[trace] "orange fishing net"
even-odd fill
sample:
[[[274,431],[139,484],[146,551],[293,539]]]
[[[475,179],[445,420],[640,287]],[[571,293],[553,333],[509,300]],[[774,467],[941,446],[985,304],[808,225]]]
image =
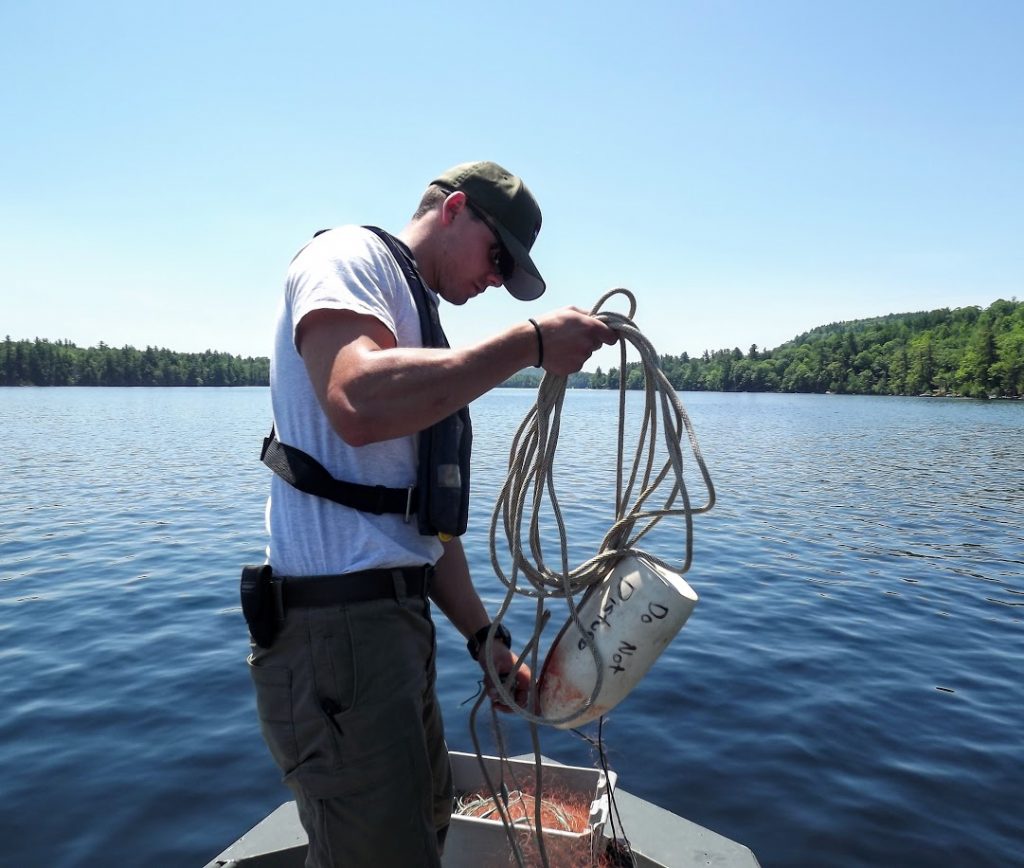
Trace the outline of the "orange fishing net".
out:
[[[573,837],[545,834],[544,846],[550,868],[610,868],[622,864],[613,857],[593,852],[597,842],[591,833],[590,798],[577,792],[545,788],[540,801],[542,829],[546,832],[570,833]],[[518,830],[518,846],[527,866],[543,865],[534,833],[536,800],[529,788],[507,791],[507,798],[503,798],[508,818]],[[501,816],[493,798],[486,789],[459,795],[455,811],[459,815],[501,823]],[[515,864],[510,850],[509,864]]]
[[[587,831],[590,827],[590,801],[583,795],[565,790],[545,790],[541,798],[541,824],[543,829],[579,833]],[[536,797],[527,789],[509,791],[505,803],[509,820],[517,825],[534,825],[536,814]],[[464,795],[459,799],[456,813],[461,815],[493,820],[501,822],[499,810],[489,792],[482,791]]]

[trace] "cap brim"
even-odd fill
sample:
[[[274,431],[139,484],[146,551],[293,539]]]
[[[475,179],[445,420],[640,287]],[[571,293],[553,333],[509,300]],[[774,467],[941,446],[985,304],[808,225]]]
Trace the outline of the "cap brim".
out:
[[[546,291],[546,284],[532,260],[526,247],[511,233],[495,221],[495,226],[503,243],[515,262],[516,266],[511,276],[504,280],[504,285],[510,294],[517,299],[525,301],[531,301],[540,297]]]

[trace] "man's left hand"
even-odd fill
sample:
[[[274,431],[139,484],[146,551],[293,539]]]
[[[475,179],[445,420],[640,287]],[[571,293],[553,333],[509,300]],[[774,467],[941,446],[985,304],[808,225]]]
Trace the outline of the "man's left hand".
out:
[[[531,678],[531,672],[525,662],[515,671],[516,655],[500,641],[493,641],[491,648],[491,656],[495,669],[502,677],[507,689],[511,691],[516,704],[522,708],[527,708]],[[501,700],[500,696],[488,673],[484,652],[481,651],[479,662],[484,672],[485,689],[495,708],[504,712],[512,712],[511,708]],[[514,672],[514,682],[510,684]]]

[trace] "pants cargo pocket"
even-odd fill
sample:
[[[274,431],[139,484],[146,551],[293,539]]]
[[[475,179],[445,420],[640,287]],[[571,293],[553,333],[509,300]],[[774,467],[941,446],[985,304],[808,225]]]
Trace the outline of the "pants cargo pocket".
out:
[[[284,774],[291,772],[298,763],[298,752],[293,713],[292,686],[291,672],[287,668],[259,665],[249,661],[249,671],[255,686],[257,710],[263,736],[275,761]]]

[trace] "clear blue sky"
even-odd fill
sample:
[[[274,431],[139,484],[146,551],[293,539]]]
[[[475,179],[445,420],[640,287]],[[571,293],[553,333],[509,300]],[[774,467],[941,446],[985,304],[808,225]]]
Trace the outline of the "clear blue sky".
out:
[[[637,323],[663,354],[779,344],[819,324],[895,312],[986,304],[1024,294],[1024,7],[1019,0],[804,2],[462,3],[14,2],[0,3],[0,112],[0,336],[60,339],[266,355],[287,261],[314,229],[355,221],[400,230],[429,179],[457,161],[492,158],[524,177],[541,202],[546,220],[534,253],[550,287],[542,300],[525,305],[494,289],[462,309],[445,311],[451,342],[460,345],[522,317],[567,304],[588,308],[610,286],[629,286],[639,298]]]

